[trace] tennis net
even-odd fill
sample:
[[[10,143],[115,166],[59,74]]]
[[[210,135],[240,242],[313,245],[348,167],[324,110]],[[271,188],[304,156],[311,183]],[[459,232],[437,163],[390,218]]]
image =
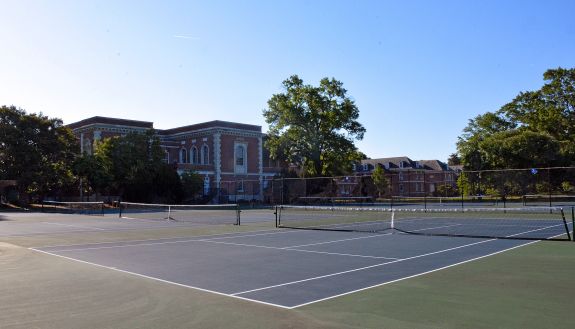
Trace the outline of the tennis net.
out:
[[[49,201],[43,201],[41,205],[41,212],[61,213],[74,214],[97,215],[104,215],[104,202],[71,202]]]
[[[457,196],[448,197],[434,196],[391,196],[391,207],[410,207],[414,206],[425,207],[448,207],[452,206],[457,207],[465,206],[466,207],[500,207],[504,204],[502,198],[498,196],[463,196],[465,197]]]
[[[575,206],[575,195],[555,195],[526,195],[522,196],[523,205],[528,207],[537,206],[553,206],[564,207]]]
[[[562,208],[541,207],[525,208],[497,208],[421,209],[373,208],[291,206],[277,206],[276,213],[276,223],[278,227],[286,228],[339,231],[381,233],[391,233],[395,231],[404,233],[423,235],[512,239],[543,240],[570,240],[573,223],[567,221]]]
[[[236,204],[208,205],[179,205],[157,204],[122,202],[119,205],[119,217],[126,218],[148,220],[160,220],[184,222],[188,222],[200,224],[227,224],[240,225],[240,207]]]

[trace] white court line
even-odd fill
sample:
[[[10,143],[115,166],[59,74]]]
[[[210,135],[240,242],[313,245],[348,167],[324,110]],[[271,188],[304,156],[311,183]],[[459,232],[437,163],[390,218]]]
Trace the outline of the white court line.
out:
[[[315,277],[274,285],[250,290],[241,292],[235,293],[231,295],[239,295],[247,293],[275,288],[309,281],[316,280],[339,275],[360,271],[382,266],[406,261],[446,252],[454,250],[468,247],[498,240],[499,239],[493,239],[485,240],[473,243],[445,249],[434,252],[418,255],[410,257],[368,266],[351,270],[343,271]],[[507,237],[511,237],[537,231],[544,229],[545,228],[540,228],[542,229],[537,229],[506,236]],[[547,227],[550,228],[558,225],[555,225]]]
[[[95,227],[89,227],[74,225],[64,224],[60,223],[48,222],[42,222],[40,223],[46,224],[62,226],[69,227],[84,229],[88,230],[86,231],[95,230],[99,230],[106,231],[107,229]],[[64,232],[62,233],[67,233],[65,232]]]
[[[331,296],[324,298],[301,304],[289,307],[291,309],[293,309],[320,302],[362,291],[386,285],[405,280],[421,276],[452,267],[460,265],[477,260],[491,256],[524,246],[535,243],[540,241],[532,241],[505,249],[485,255],[474,258],[449,265],[439,268],[424,272],[390,281],[351,291],[336,295]]]
[[[121,243],[132,243],[154,241],[181,239],[190,239],[190,236],[179,236],[181,237],[158,238],[145,239],[133,240],[127,240],[112,242],[100,242],[90,243],[62,245],[46,245],[38,247],[34,247],[39,249],[46,248],[69,247],[75,246],[98,245],[107,245]],[[217,236],[233,235],[237,235],[246,232],[231,232],[229,233],[218,233],[216,234],[200,235],[193,238],[199,238]],[[273,232],[267,234],[274,234],[296,232],[292,230],[287,230],[277,231],[276,229],[272,230],[267,229],[265,230],[251,231],[254,232]],[[128,231],[135,230],[140,230],[138,229],[131,229],[125,228],[127,229],[116,230],[118,229],[112,229],[109,231],[118,231],[118,232],[126,230]],[[67,232],[58,232],[58,234],[64,233],[75,232],[87,232],[85,231],[69,231]],[[157,229],[157,227],[149,228],[150,230]],[[22,236],[20,235],[8,235],[11,236]],[[254,235],[245,235],[248,236],[256,236]],[[240,238],[244,235],[239,235]],[[40,234],[44,234],[42,231]],[[236,236],[231,236],[232,238]]]
[[[323,254],[343,256],[378,259],[398,259],[396,258],[384,257],[350,254],[315,251],[310,250],[294,249],[287,247],[277,247],[257,245],[235,243],[218,241],[214,241],[210,239],[190,239],[186,240],[158,242],[134,244],[122,245],[78,248],[70,249],[53,250],[50,252],[69,252],[107,249],[122,248],[145,246],[165,245],[181,243],[200,242],[218,244],[238,246],[259,248],[279,250]]]
[[[42,253],[86,264],[107,269],[140,277],[164,283],[172,284],[178,286],[192,289],[204,292],[212,293],[217,295],[230,297],[238,299],[281,308],[285,309],[289,309],[288,307],[277,304],[270,303],[243,297],[238,296],[234,296],[229,294],[188,285],[183,284],[158,278],[124,270],[119,269],[114,267],[107,266],[95,263],[85,261],[48,252],[32,248],[28,248],[31,250]]]
[[[294,309],[315,303],[320,302],[354,293],[377,287],[397,282],[416,277],[424,275],[456,266],[470,262],[488,257],[511,250],[533,244],[543,240],[536,240],[538,241],[525,242],[521,244],[485,255],[474,258],[428,271],[413,275],[382,283],[370,286],[328,297],[297,305],[290,307],[290,309]],[[563,234],[553,236],[549,238],[554,238]],[[527,231],[519,234],[529,233],[531,231]],[[492,239],[491,242],[498,239]],[[507,237],[515,236],[516,235],[511,235]]]
[[[277,247],[267,246],[255,245],[224,242],[208,240],[198,240],[201,242],[206,242],[211,243],[228,245],[241,246],[260,248],[279,250],[283,250],[292,251],[312,253],[323,254],[343,256],[347,256],[364,258],[383,259],[391,259],[395,260],[399,258],[397,258],[374,256],[351,254],[325,252],[309,250],[299,249],[294,249],[294,247]]]
[[[362,239],[367,239],[381,237],[388,235],[390,235],[393,233],[387,233],[383,234],[374,234],[372,235],[353,238],[343,239],[333,240],[322,242],[307,244],[292,246],[284,247],[287,248],[297,248],[311,246],[312,246],[335,243],[347,241],[357,240]]]
[[[32,248],[28,248],[31,250],[58,257],[91,265],[137,276],[157,281],[206,292],[213,293],[217,295],[221,295],[262,304],[273,306],[284,309],[291,309],[345,295],[375,287],[411,278],[461,264],[473,261],[474,260],[486,257],[516,248],[538,242],[540,241],[533,241],[521,245],[506,249],[490,254],[482,256],[438,269],[419,274],[389,282],[387,282],[372,286],[337,295],[290,307],[261,301],[253,299],[237,296],[236,295],[240,293],[232,294],[228,294],[183,284],[152,277],[107,266],[80,260]],[[496,239],[495,239],[473,243],[476,244],[498,240]],[[469,245],[452,248],[450,249],[455,249],[468,246]],[[419,255],[418,257],[423,257],[423,255]],[[520,234],[528,233],[527,231]]]
[[[280,287],[309,281],[316,280],[339,275],[355,272],[361,271],[390,264],[401,262],[414,259],[419,258],[450,251],[471,246],[492,241],[497,240],[495,239],[489,240],[481,241],[470,244],[455,247],[441,250],[429,253],[418,255],[410,257],[372,265],[368,266],[345,271],[338,272],[320,276],[279,284],[255,289],[234,293],[231,295],[239,295],[248,293]]]

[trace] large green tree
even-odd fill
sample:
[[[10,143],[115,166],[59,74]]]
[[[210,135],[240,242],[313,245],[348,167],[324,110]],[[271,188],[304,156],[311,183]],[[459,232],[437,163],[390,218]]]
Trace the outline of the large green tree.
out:
[[[96,152],[95,154],[83,154],[77,158],[74,164],[74,172],[81,181],[81,187],[88,196],[93,192],[98,193],[107,193],[109,195],[111,183],[113,179],[111,169],[111,163],[109,158],[100,153]]]
[[[488,112],[478,116],[471,120],[459,138],[457,145],[458,153],[465,168],[471,170],[542,167],[561,165],[575,165],[575,69],[568,69],[559,68],[549,70],[544,73],[544,78],[546,82],[540,90],[523,92],[509,103],[505,105],[495,112]]]
[[[77,142],[70,129],[63,125],[62,120],[55,118],[50,118],[41,114],[28,114],[22,109],[11,106],[1,106],[0,111],[0,179],[17,179],[20,195],[33,199],[41,198],[49,194],[57,195],[70,188],[74,181],[74,177],[72,173],[72,164],[78,153],[78,147]]]
[[[318,87],[306,84],[296,74],[283,82],[284,92],[272,96],[268,102],[268,108],[263,111],[264,117],[269,126],[269,137],[266,142],[266,146],[270,151],[271,158],[285,160],[299,167],[303,175],[311,176],[338,175],[350,171],[353,160],[358,160],[361,156],[354,144],[354,140],[361,140],[365,132],[365,128],[358,122],[359,111],[353,100],[348,97],[342,83],[334,79],[323,78]]]
[[[145,133],[131,133],[125,136],[118,136],[106,139],[99,143],[96,147],[95,154],[101,164],[108,164],[107,174],[111,179],[108,189],[117,193],[127,201],[152,202],[179,202],[183,195],[181,181],[175,169],[164,161],[164,152],[160,146],[160,141],[151,129]],[[96,173],[92,172],[93,176],[99,171],[103,168],[96,168]]]

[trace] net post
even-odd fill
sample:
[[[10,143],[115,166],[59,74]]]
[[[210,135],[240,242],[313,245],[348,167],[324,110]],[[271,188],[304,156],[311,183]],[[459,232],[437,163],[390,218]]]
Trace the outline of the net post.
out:
[[[241,211],[239,203],[236,206],[236,225],[240,226],[241,224]]]
[[[275,221],[275,227],[277,228],[279,227],[278,218],[278,209],[277,204],[274,209]]]
[[[105,205],[103,201],[102,200],[101,209],[101,215],[104,216],[105,214]]]
[[[571,240],[575,242],[575,207],[571,207],[571,215],[572,223],[573,233],[574,233]]]
[[[571,235],[569,229],[569,228],[566,221],[564,212],[563,208],[560,208],[561,214],[563,221],[564,225],[567,235],[568,240],[571,240]]]
[[[118,200],[117,203],[119,211],[119,218],[122,218],[122,207],[121,200]]]
[[[395,211],[393,210],[391,210],[391,214],[390,229],[392,230],[392,234],[395,230],[395,222],[394,224],[395,218]]]
[[[168,205],[168,214],[166,219],[169,220],[173,219],[171,217],[171,205]]]

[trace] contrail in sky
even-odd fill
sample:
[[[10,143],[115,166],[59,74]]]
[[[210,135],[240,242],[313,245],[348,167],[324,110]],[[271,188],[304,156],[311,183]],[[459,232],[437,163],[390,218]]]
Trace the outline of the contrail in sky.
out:
[[[186,39],[195,40],[199,40],[200,38],[198,37],[182,35],[175,35],[172,37],[177,38]]]

